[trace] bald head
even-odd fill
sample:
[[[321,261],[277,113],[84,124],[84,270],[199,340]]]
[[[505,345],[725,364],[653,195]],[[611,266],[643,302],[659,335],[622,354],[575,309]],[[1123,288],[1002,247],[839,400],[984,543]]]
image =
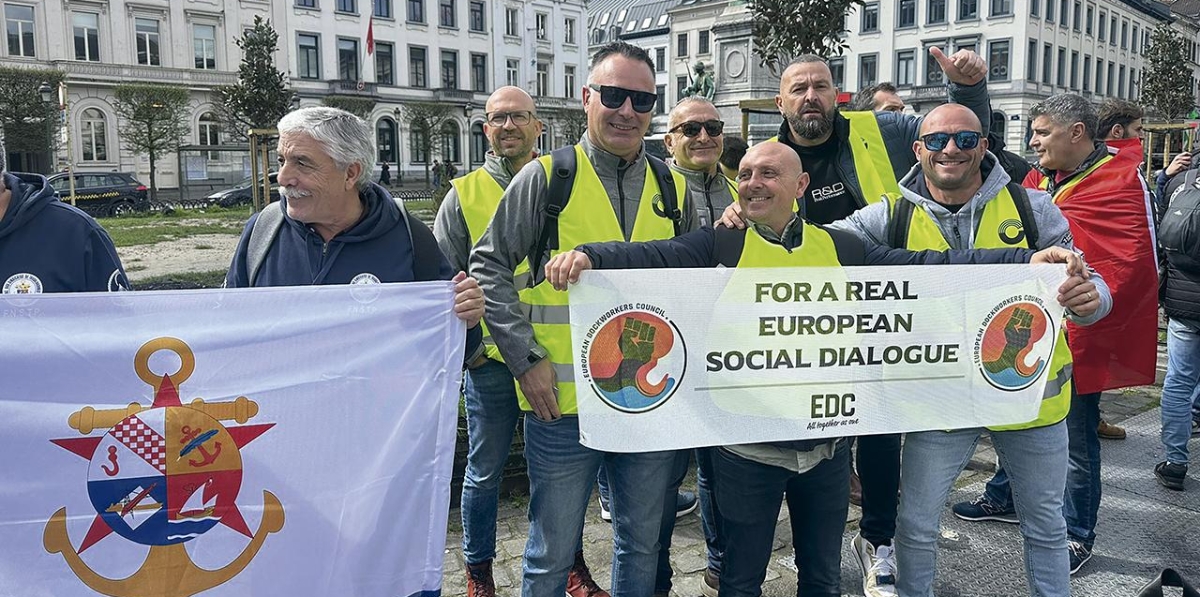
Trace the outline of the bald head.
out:
[[[487,117],[484,127],[484,131],[495,154],[512,161],[514,171],[532,159],[536,142],[542,131],[542,124],[536,117],[534,100],[523,88],[512,86],[505,86],[498,89],[489,96],[485,106]]]
[[[809,175],[803,171],[801,161],[797,153],[784,143],[766,142],[750,148],[739,165],[738,177],[739,203],[746,217],[753,222],[769,226],[780,235],[796,211],[797,197],[802,197],[809,181]]]
[[[974,112],[961,104],[947,103],[939,106],[930,111],[922,121],[919,134],[924,135],[928,133],[940,131],[946,122],[952,122],[957,126],[968,126],[971,131],[982,132],[981,122]]]
[[[489,113],[496,111],[507,111],[524,110],[532,112],[536,109],[534,99],[524,89],[514,86],[505,86],[498,89],[490,95],[485,105],[485,111]]]

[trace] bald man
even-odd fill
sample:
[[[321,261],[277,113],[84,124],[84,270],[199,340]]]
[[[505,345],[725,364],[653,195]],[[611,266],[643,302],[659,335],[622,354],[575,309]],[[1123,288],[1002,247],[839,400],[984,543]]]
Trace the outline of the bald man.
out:
[[[495,555],[497,510],[500,485],[520,413],[513,376],[503,362],[485,326],[484,331],[485,353],[467,367],[464,396],[468,425],[468,460],[461,495],[464,558],[467,564],[467,597],[493,597],[495,593],[492,566]],[[506,86],[495,91],[486,102],[484,131],[491,146],[483,167],[453,180],[435,220],[434,233],[440,247],[455,268],[466,269],[472,248],[483,234],[494,215],[504,190],[517,172],[536,157],[535,144],[543,129],[532,97],[520,87]],[[579,596],[608,595],[596,586],[586,565],[580,558],[568,578],[568,589]]]
[[[581,245],[577,250],[555,256],[546,266],[546,279],[562,291],[586,269],[830,266],[1025,262],[1032,258],[1070,260],[1076,269],[1083,270],[1075,253],[1057,248],[1036,255],[1029,248],[994,251],[901,251],[864,243],[856,235],[805,222],[796,215],[797,198],[802,197],[810,179],[796,153],[782,143],[764,143],[750,149],[738,167],[738,201],[750,225],[743,229],[705,228],[668,240],[633,243],[618,242]],[[798,567],[802,570],[797,595],[809,596],[840,596],[841,539],[847,512],[850,463],[847,441],[822,439],[722,446],[713,457],[715,498],[723,521],[725,550],[718,592],[723,597],[759,597],[771,552],[778,511],[786,492]],[[836,257],[821,249],[833,245]]]
[[[1025,189],[1011,180],[990,151],[977,115],[962,106],[947,103],[926,114],[913,150],[918,162],[899,183],[901,191],[830,226],[852,232],[868,241],[903,249],[1053,248],[1075,251],[1067,221],[1045,192]],[[1070,407],[1071,353],[1060,335],[1038,419],[1027,423],[989,429],[1000,460],[1013,479],[1016,514],[1011,522],[1020,522],[1025,541],[1026,567],[1032,594],[1044,596],[1069,595],[1067,531],[1062,511],[1067,465],[1067,434],[1064,419]],[[917,597],[932,596],[939,520],[951,487],[984,430],[974,429],[909,433],[903,446],[901,480],[902,488],[897,521],[895,585],[900,595]],[[1113,303],[1107,286],[1098,274],[1089,278],[1072,277],[1062,286],[1060,300],[1068,310],[1066,315],[1080,325],[1088,325],[1106,316]]]

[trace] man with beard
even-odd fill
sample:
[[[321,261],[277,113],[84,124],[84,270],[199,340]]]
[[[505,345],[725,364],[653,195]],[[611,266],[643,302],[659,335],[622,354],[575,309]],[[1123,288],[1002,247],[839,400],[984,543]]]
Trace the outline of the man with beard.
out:
[[[963,106],[949,104],[930,111],[921,125],[922,136],[912,149],[920,161],[900,183],[901,193],[857,212],[830,228],[850,231],[871,242],[907,249],[1058,248],[1074,250],[1068,222],[1046,192],[1025,189],[1010,179],[989,147],[978,118]],[[1069,594],[1067,527],[1062,515],[1062,495],[1067,473],[1067,433],[1065,419],[1071,403],[1071,353],[1061,334],[1050,362],[1050,370],[1037,419],[1026,423],[990,428],[991,439],[1002,462],[1012,472],[1018,506],[1013,522],[1019,521],[1025,539],[1026,569],[1032,592],[1044,596]],[[944,502],[984,429],[907,433],[903,448],[900,501],[896,539],[895,587],[902,596],[932,596],[939,522]],[[1069,280],[1068,316],[1078,325],[1090,325],[1105,316],[1113,305],[1103,278],[1093,275],[1087,283],[1077,276]],[[1001,367],[1012,353],[994,362]]]
[[[467,566],[467,597],[491,597],[496,595],[491,564],[495,556],[497,511],[499,490],[520,413],[514,379],[484,325],[484,354],[468,365],[465,381],[464,398],[468,427],[468,455],[462,490],[461,507],[463,534],[463,553]],[[453,179],[435,220],[434,233],[440,247],[455,269],[467,269],[471,251],[490,223],[505,188],[520,169],[538,156],[534,146],[544,127],[537,117],[535,103],[524,89],[507,85],[495,91],[486,102],[484,131],[491,145],[484,166],[462,177]],[[567,592],[576,597],[608,595],[595,585],[581,557],[570,573]]]
[[[789,65],[782,75],[776,104],[784,118],[776,139],[797,151],[811,179],[799,207],[802,218],[822,226],[844,218],[859,209],[880,200],[885,193],[900,194],[897,180],[917,162],[911,147],[917,141],[921,118],[897,112],[881,111],[840,112],[837,108],[837,91],[827,62],[816,55],[802,55]],[[895,528],[900,470],[900,435],[865,436],[859,440],[856,468],[861,480],[863,517],[853,546],[864,574],[864,590],[869,597],[892,596],[893,575],[877,573],[890,565],[875,553],[882,547],[890,551]],[[948,57],[938,47],[929,50],[949,80],[949,100],[967,107],[984,123],[989,123],[991,114],[985,82],[986,64],[976,53],[963,49]]]
[[[801,206],[801,215],[812,223],[827,224],[845,217],[854,211],[878,200],[887,192],[899,192],[895,182],[916,162],[910,146],[916,140],[920,118],[893,112],[840,112],[837,107],[838,88],[834,86],[831,71],[823,58],[811,54],[798,57],[783,72],[776,104],[784,118],[776,138],[796,150],[812,179]],[[934,46],[930,51],[950,81],[949,101],[967,106],[985,123],[989,122],[990,110],[985,80],[987,69],[982,59],[973,52],[963,49],[948,58]]]

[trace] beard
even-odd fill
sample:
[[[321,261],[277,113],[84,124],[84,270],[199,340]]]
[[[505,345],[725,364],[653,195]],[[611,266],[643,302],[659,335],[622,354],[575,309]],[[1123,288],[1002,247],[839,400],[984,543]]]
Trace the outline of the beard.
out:
[[[800,137],[810,140],[820,139],[832,131],[834,116],[833,110],[822,112],[820,118],[808,119],[804,118],[804,110],[816,107],[812,104],[805,104],[796,112],[785,115],[789,125]]]

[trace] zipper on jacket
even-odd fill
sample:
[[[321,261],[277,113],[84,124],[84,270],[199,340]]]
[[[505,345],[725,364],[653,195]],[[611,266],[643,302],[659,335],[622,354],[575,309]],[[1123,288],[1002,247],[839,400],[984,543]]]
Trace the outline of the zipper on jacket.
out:
[[[631,232],[627,237],[624,230],[625,218],[625,196],[623,184],[623,178],[624,170],[619,163],[618,165],[617,178],[619,197],[619,226],[622,230],[623,240],[629,240],[631,237]]]

